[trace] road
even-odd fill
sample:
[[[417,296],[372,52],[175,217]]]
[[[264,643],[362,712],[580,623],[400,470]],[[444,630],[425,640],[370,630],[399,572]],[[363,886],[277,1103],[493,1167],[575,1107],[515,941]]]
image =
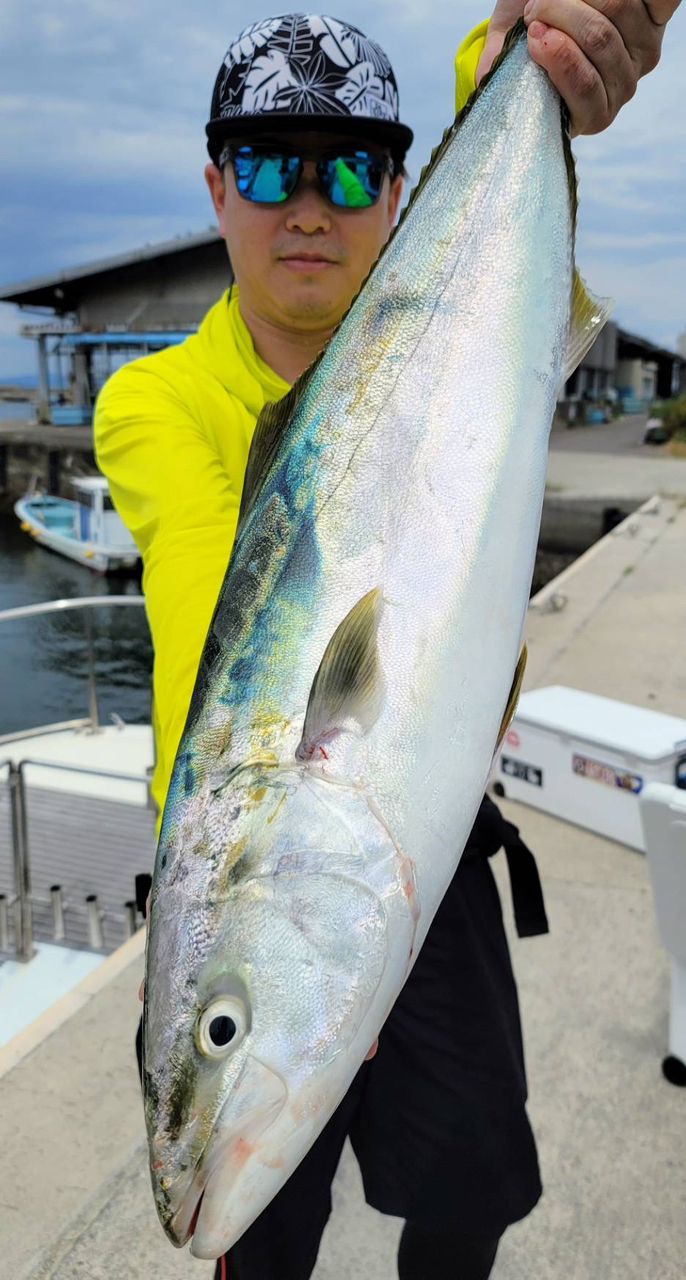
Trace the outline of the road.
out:
[[[686,459],[673,456],[667,446],[643,445],[642,440],[646,419],[645,414],[622,418],[613,424],[556,430],[552,433],[548,477],[548,500],[555,496],[564,501],[616,504],[628,511],[654,495],[686,497]]]
[[[609,424],[581,426],[564,429],[556,429],[551,436],[551,449],[557,452],[592,453],[627,455],[628,454],[656,458],[668,453],[667,446],[644,445],[642,441],[648,415],[628,415]]]

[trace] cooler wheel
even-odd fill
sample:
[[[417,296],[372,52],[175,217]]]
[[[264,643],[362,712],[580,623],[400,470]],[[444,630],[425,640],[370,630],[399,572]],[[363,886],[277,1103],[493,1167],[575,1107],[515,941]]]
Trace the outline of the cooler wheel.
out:
[[[665,1078],[670,1084],[679,1087],[686,1087],[686,1064],[680,1059],[673,1055],[669,1055],[662,1061],[662,1071]]]

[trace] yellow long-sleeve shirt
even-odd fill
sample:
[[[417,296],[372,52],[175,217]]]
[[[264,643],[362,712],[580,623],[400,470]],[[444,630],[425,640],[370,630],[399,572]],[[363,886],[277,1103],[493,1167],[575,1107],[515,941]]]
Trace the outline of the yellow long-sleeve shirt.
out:
[[[256,420],[265,403],[281,398],[290,388],[256,353],[235,293],[223,296],[209,311],[197,333],[182,343],[128,364],[115,373],[98,397],[94,426],[97,460],[108,480],[115,505],[139,545],[144,565],[143,586],[155,654],[153,686],[157,761],[152,791],[161,812],[185,721],[203,645],[233,545],[245,469]],[[489,24],[483,23],[465,39],[456,56],[457,108],[462,106],[474,87],[476,68]]]

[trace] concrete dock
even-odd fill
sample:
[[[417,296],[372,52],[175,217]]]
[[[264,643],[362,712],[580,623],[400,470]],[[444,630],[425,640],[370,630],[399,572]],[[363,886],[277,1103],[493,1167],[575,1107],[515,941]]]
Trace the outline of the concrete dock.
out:
[[[501,854],[495,860],[521,997],[530,1088],[530,1111],[539,1146],[545,1195],[531,1217],[506,1233],[496,1262],[493,1280],[682,1280],[686,1272],[686,1092],[666,1084],[659,1067],[667,1048],[668,966],[657,940],[651,891],[642,854],[511,802],[503,806],[539,859],[551,928],[549,936],[520,941],[512,928],[509,888]],[[0,1054],[0,1275],[3,1280],[210,1277],[214,1269],[170,1248],[156,1222],[147,1174],[140,1101],[133,1054],[143,940],[140,934]],[[647,504],[538,595],[529,611],[527,688],[557,682],[686,717],[686,463],[660,456],[659,493],[670,495]],[[333,1213],[322,1246],[314,1280],[393,1280],[399,1223],[365,1206],[354,1161],[346,1149],[335,1183]],[[564,449],[554,451],[550,471],[555,491],[579,492],[590,477],[585,496],[609,497],[602,488],[617,471],[617,459]],[[638,502],[651,496],[654,479],[637,474],[653,459],[631,457],[620,483]]]
[[[71,477],[92,473],[95,467],[91,426],[60,427],[31,422],[19,418],[0,421],[0,511],[10,511],[15,501],[26,492],[33,480],[52,493],[67,491]]]
[[[16,445],[40,447],[46,451],[62,451],[69,452],[75,450],[93,453],[93,436],[92,425],[63,427],[31,422],[21,419],[9,419],[0,423],[0,445]]]

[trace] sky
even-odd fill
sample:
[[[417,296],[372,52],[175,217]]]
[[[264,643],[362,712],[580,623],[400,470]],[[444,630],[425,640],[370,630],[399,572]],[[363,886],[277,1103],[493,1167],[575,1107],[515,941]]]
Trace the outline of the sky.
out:
[[[0,9],[0,286],[210,227],[213,215],[201,172],[206,161],[204,131],[214,79],[228,45],[246,24],[284,9],[245,1],[103,0],[3,0]],[[645,79],[609,131],[574,142],[581,188],[577,261],[592,290],[614,297],[619,324],[672,349],[686,325],[686,130],[683,123],[683,83],[686,64],[686,4],[669,26],[659,69]],[[401,119],[415,129],[416,139],[407,164],[414,179],[452,117],[454,88],[453,54],[461,38],[490,11],[475,0],[340,0],[324,10],[356,25],[381,43],[391,58],[400,87]],[[33,343],[15,336],[23,317],[16,309],[0,303],[0,380],[35,371]]]

